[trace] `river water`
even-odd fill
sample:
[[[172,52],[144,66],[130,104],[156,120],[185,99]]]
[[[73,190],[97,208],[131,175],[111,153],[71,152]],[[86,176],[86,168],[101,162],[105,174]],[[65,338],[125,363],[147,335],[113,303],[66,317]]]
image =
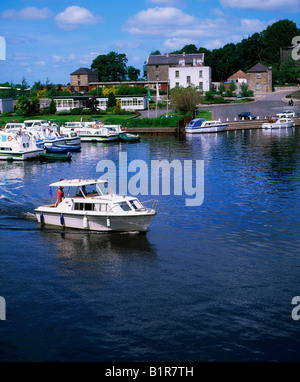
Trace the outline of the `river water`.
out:
[[[299,216],[300,164],[299,129],[292,128],[281,131],[234,131],[188,137],[179,140],[173,137],[146,137],[136,144],[102,144],[82,143],[82,153],[74,153],[71,163],[41,163],[37,161],[0,164],[0,295],[6,300],[6,320],[0,320],[0,361],[98,361],[102,362],[141,361],[149,362],[246,361],[300,361],[300,321],[292,318],[292,299],[300,294],[300,221]],[[186,206],[187,195],[158,195],[158,212],[146,234],[109,234],[41,227],[32,218],[33,209],[48,197],[49,184],[62,178],[97,178],[96,165],[101,160],[110,159],[117,163],[120,152],[127,152],[128,162],[138,158],[146,163],[156,159],[204,161],[204,200],[200,206]],[[144,201],[150,198],[143,195],[138,198]]]

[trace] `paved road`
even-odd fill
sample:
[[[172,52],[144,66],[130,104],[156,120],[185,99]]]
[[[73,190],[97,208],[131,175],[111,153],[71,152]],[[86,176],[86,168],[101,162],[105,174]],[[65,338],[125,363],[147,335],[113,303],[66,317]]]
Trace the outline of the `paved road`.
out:
[[[212,119],[220,119],[225,122],[228,117],[228,121],[233,121],[236,117],[238,120],[238,114],[243,111],[250,111],[255,115],[260,117],[260,119],[266,116],[274,115],[284,109],[292,109],[296,111],[296,112],[300,112],[300,104],[294,104],[294,107],[289,106],[287,102],[281,101],[286,95],[291,93],[291,91],[277,91],[262,95],[257,95],[255,98],[255,102],[244,104],[236,104],[217,106],[202,106],[198,109],[211,110],[212,112]],[[149,110],[149,115],[147,110],[141,111],[141,117],[147,117],[154,118],[167,113],[166,109],[157,109]],[[168,109],[168,113],[172,115],[172,109]]]
[[[277,91],[260,96],[256,96],[255,101],[250,103],[244,104],[236,104],[219,106],[207,107],[201,106],[201,109],[207,109],[212,111],[212,119],[220,119],[225,122],[228,117],[228,121],[233,121],[236,117],[238,120],[238,114],[243,111],[250,111],[255,115],[260,117],[260,119],[268,115],[274,115],[284,109],[292,109],[296,111],[300,111],[300,103],[293,106],[294,107],[289,106],[287,102],[282,101],[286,94],[290,94],[291,91],[285,91],[275,92]]]

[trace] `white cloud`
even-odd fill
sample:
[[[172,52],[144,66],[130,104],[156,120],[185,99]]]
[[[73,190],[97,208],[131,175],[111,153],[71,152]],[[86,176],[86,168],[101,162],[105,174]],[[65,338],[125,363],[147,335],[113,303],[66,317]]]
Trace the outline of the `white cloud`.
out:
[[[1,14],[1,18],[8,19],[29,20],[33,20],[44,19],[49,18],[53,16],[53,12],[47,8],[39,9],[35,7],[28,7],[24,8],[19,11],[13,9],[9,9],[2,12]]]
[[[82,25],[91,25],[99,23],[104,21],[103,17],[98,16],[98,17],[94,16],[88,9],[77,6],[72,6],[66,8],[63,12],[59,13],[55,18],[58,27],[62,29],[68,30],[72,30],[77,28]]]
[[[261,11],[278,11],[295,12],[299,11],[299,0],[250,0],[252,1],[246,0],[220,0],[221,5],[226,8],[228,7],[241,9]]]
[[[151,34],[160,35],[163,33],[168,33],[175,27],[182,26],[186,26],[195,23],[197,19],[193,16],[188,15],[184,13],[180,10],[176,8],[172,7],[155,7],[140,11],[135,15],[128,19],[122,29],[123,31],[127,31],[131,34],[138,35],[146,35]]]
[[[96,52],[92,52],[90,53],[78,55],[72,53],[67,56],[63,56],[57,55],[52,56],[54,63],[64,63],[75,62],[79,62],[83,64],[90,64],[97,56],[101,54],[101,53]]]
[[[193,44],[197,45],[197,41],[189,39],[183,38],[172,38],[166,40],[163,45],[166,49],[171,51],[175,50],[179,50],[186,45]]]
[[[123,30],[133,35],[149,36],[164,39],[163,47],[170,51],[179,49],[188,44],[194,44],[197,46],[211,46],[211,48],[220,47],[225,43],[241,41],[243,38],[256,32],[261,32],[275,20],[265,22],[255,19],[241,19],[233,17],[229,18],[222,15],[222,12],[217,12],[220,17],[212,18],[198,18],[192,15],[189,15],[178,9],[173,7],[156,7],[145,10],[139,12],[126,21]]]

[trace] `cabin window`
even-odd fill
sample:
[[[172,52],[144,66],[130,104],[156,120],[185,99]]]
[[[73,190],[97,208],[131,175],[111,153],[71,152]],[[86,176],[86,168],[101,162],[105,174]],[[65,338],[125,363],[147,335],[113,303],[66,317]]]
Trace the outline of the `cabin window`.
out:
[[[135,209],[138,209],[142,207],[140,203],[136,200],[130,200],[129,202],[131,206]]]
[[[92,211],[93,209],[93,204],[91,203],[86,203],[85,206],[85,211]]]
[[[124,211],[129,211],[131,210],[128,204],[126,203],[128,202],[123,201],[125,202],[120,202],[119,205],[123,210]]]
[[[77,210],[84,210],[84,204],[82,203],[75,203],[75,205],[74,209]]]

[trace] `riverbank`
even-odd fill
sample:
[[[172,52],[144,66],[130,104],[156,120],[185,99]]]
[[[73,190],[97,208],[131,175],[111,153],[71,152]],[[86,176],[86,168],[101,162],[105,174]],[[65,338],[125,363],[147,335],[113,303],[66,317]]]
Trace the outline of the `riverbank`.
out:
[[[143,128],[127,128],[127,132],[135,134],[161,135],[164,134],[171,135],[178,134],[178,128],[172,127],[167,128],[157,127],[152,127],[150,128],[147,127]],[[265,121],[261,119],[257,120],[247,121],[249,120],[241,121],[230,121],[227,129],[228,131],[237,130],[262,129],[262,123]],[[292,118],[295,122],[295,126],[300,126],[300,117]]]

